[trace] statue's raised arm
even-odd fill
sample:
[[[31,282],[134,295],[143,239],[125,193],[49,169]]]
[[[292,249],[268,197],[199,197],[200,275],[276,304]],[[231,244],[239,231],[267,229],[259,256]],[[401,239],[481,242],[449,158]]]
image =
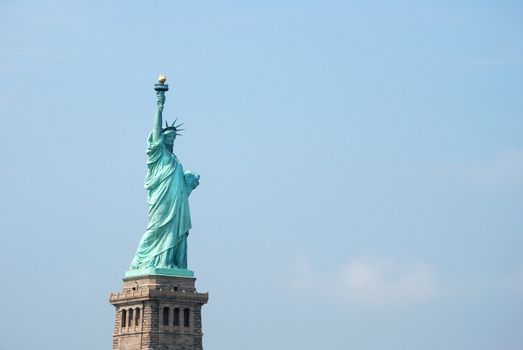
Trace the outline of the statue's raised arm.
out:
[[[155,88],[157,96],[157,107],[156,112],[154,117],[152,135],[153,141],[158,141],[162,133],[162,119],[163,119],[162,115],[164,107],[165,101],[165,91],[168,91],[168,85],[164,84],[167,78],[162,74],[159,78],[159,84],[156,85]]]

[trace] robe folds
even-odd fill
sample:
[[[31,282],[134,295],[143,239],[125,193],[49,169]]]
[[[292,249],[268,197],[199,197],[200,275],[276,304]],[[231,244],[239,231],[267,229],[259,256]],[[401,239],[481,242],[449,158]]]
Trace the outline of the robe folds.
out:
[[[174,268],[187,269],[187,237],[191,228],[191,223],[188,197],[193,189],[186,178],[196,176],[189,172],[185,173],[182,165],[174,154],[169,151],[164,143],[162,135],[157,141],[153,141],[152,133],[148,136],[147,159],[147,166],[148,170],[145,182],[145,187],[148,192],[148,223],[146,231],[142,237],[135,255],[130,267],[131,270],[150,268]]]

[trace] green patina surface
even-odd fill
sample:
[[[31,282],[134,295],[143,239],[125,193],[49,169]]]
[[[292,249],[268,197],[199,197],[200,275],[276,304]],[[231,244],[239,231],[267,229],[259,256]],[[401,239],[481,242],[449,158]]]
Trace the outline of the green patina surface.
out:
[[[145,232],[142,237],[129,269],[124,276],[128,277],[151,274],[193,277],[193,272],[187,269],[187,237],[191,228],[191,221],[188,198],[191,193],[199,184],[199,175],[184,170],[182,165],[174,153],[174,142],[180,131],[179,125],[172,124],[162,128],[162,116],[165,100],[165,92],[169,90],[167,85],[163,84],[164,80],[154,86],[157,93],[157,110],[154,118],[153,129],[147,140],[147,175],[145,181],[145,188],[148,192],[148,224]]]

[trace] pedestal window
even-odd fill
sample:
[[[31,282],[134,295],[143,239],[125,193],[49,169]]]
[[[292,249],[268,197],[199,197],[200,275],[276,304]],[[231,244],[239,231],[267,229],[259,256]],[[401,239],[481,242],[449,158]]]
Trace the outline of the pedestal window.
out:
[[[135,326],[139,326],[140,318],[141,317],[140,312],[140,308],[136,308],[135,313]]]
[[[190,325],[190,310],[189,308],[185,308],[184,311],[184,327],[189,327]]]
[[[127,316],[127,312],[124,308],[121,312],[121,327],[124,328],[126,327]]]
[[[162,321],[163,326],[168,326],[169,324],[169,309],[168,307],[164,307],[163,310],[163,323]]]
[[[178,308],[174,308],[173,317],[173,326],[179,326],[180,324],[180,309]]]

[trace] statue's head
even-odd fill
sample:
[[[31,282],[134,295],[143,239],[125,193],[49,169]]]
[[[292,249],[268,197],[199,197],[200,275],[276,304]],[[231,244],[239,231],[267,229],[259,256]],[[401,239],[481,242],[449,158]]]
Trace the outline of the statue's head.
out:
[[[182,135],[178,132],[182,130],[184,130],[179,128],[183,123],[176,125],[176,119],[170,126],[167,121],[165,122],[166,126],[166,127],[162,129],[162,132],[163,140],[169,150],[173,151],[172,150],[174,146],[174,142],[177,136]]]

